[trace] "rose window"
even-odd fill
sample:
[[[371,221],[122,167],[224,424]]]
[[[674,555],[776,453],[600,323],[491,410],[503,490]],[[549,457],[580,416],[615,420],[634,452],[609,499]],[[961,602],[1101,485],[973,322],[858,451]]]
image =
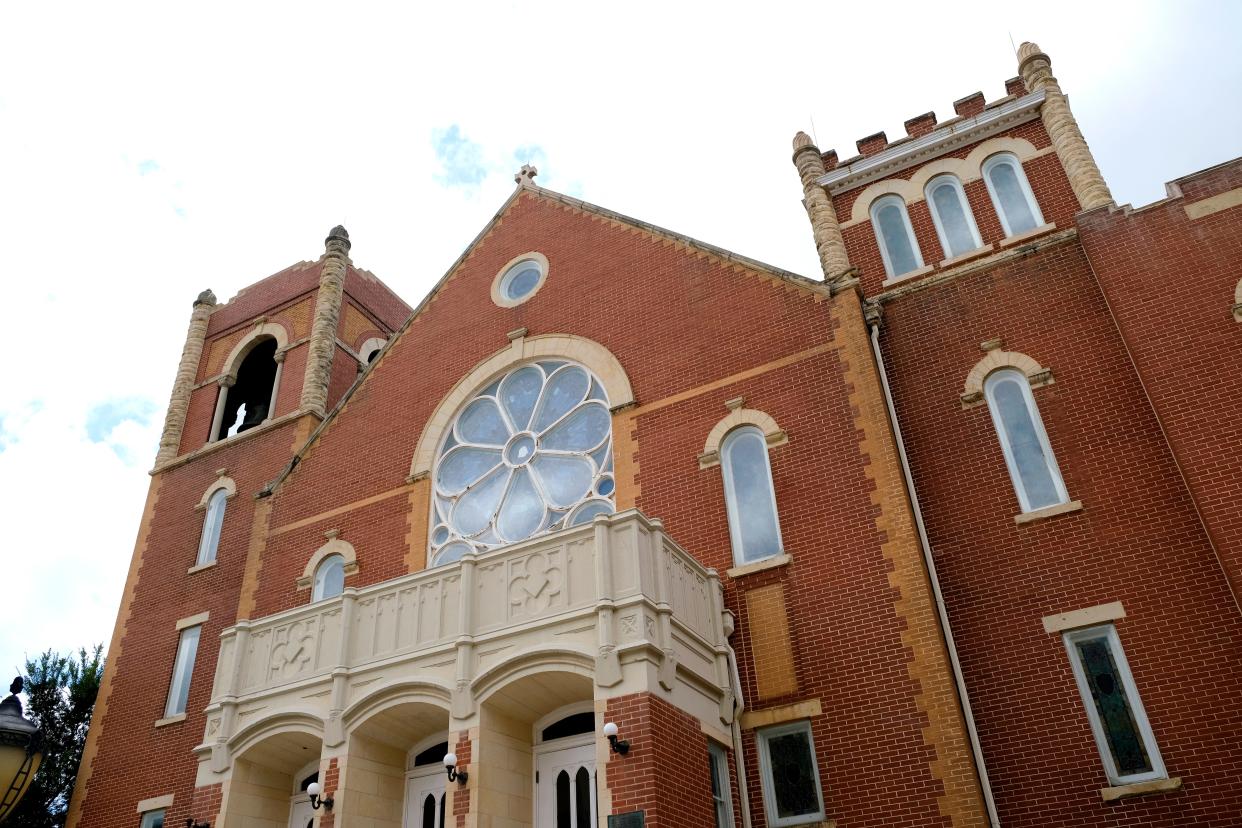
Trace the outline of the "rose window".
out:
[[[545,532],[587,522],[596,515],[613,513],[614,482],[611,449],[611,418],[604,387],[582,366],[560,361],[543,361],[518,367],[477,394],[457,416],[440,449],[434,475],[434,512],[430,546],[432,566],[460,559],[462,555],[520,541]]]

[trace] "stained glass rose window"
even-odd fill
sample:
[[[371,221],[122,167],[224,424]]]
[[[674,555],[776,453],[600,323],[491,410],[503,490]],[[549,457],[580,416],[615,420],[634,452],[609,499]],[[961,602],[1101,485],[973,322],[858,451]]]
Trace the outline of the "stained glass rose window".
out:
[[[560,361],[543,361],[518,367],[482,390],[459,411],[440,449],[434,473],[434,510],[430,546],[432,566],[460,559],[462,555],[520,541],[545,532],[587,522],[596,515],[612,513],[614,489],[610,412],[603,386],[582,366]]]

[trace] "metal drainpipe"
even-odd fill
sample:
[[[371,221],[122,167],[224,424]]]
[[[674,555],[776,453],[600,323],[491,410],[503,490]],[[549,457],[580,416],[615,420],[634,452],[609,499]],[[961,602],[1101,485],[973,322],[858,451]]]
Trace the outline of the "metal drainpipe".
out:
[[[734,691],[734,713],[731,729],[739,788],[739,794],[742,816],[743,828],[752,828],[749,801],[745,759],[740,724],[740,717],[745,708],[735,650],[726,642],[732,682]]]
[[[991,826],[1001,828],[967,691],[924,523],[918,498],[913,481],[879,343],[879,325],[873,321],[870,325],[870,340],[874,358],[878,368],[888,415],[894,435],[906,489],[909,496],[945,642],[950,659],[952,669]]]

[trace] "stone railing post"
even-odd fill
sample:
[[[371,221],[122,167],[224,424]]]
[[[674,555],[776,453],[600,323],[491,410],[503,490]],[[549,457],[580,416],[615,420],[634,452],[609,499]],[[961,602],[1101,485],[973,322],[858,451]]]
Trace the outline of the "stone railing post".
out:
[[[225,375],[218,378],[217,383],[217,395],[211,429],[207,442],[213,442],[219,439],[222,426],[228,391],[236,382],[236,378],[229,375]]]
[[[474,707],[471,681],[474,674],[474,620],[475,588],[477,559],[473,553],[462,557],[460,573],[459,632],[456,643],[455,685],[452,694],[451,714],[456,719],[465,719],[473,713]]]
[[[222,674],[224,685],[220,690],[219,697],[221,709],[221,723],[216,733],[214,742],[211,746],[211,762],[213,771],[219,773],[227,769],[231,763],[231,757],[227,745],[236,727],[238,702],[246,654],[249,645],[250,631],[250,620],[239,620],[234,624],[232,632],[233,642],[231,665]]]
[[[729,649],[724,627],[725,614],[729,611],[724,608],[723,591],[718,572],[713,568],[708,568],[708,582],[711,629],[713,633],[711,642],[715,656],[715,665],[717,684],[721,692],[719,710],[721,721],[726,724],[731,723],[734,713],[733,683],[729,661]]]
[[[661,520],[653,519],[651,523],[651,539],[656,579],[656,600],[658,645],[664,655],[658,670],[658,681],[665,690],[672,690],[675,684],[677,660],[675,652],[672,647],[672,617],[673,611],[670,601],[670,586],[668,582],[668,552],[665,547],[666,539]]]
[[[596,660],[595,679],[597,686],[610,687],[620,683],[622,676],[614,638],[614,613],[615,607],[612,582],[611,531],[611,515],[598,515],[593,519],[598,645],[598,652]]]
[[[1019,72],[1029,92],[1044,91],[1045,97],[1041,110],[1041,118],[1051,138],[1056,153],[1083,210],[1111,204],[1113,199],[1091,152],[1056,78],[1052,73],[1049,57],[1034,43],[1024,42],[1018,49]]]
[[[332,685],[328,719],[325,723],[324,743],[329,747],[335,747],[344,741],[342,716],[347,698],[350,661],[350,651],[351,631],[356,610],[357,596],[357,588],[350,587],[343,590],[339,617],[340,633],[336,662],[332,670]]]
[[[201,360],[209,318],[217,303],[215,295],[209,290],[204,290],[194,301],[191,319],[174,383],[156,458],[156,468],[178,456],[191,395]]]

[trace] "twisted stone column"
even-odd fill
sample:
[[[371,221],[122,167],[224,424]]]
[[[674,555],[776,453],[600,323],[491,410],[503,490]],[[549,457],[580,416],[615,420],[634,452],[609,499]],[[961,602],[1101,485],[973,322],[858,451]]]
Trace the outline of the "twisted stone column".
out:
[[[217,303],[215,295],[209,290],[204,290],[194,301],[191,319],[172,391],[155,463],[156,468],[177,457],[189,407],[190,397],[196,378],[204,346],[209,317]]]
[[[799,173],[804,191],[804,202],[811,224],[825,279],[831,285],[842,279],[851,268],[837,217],[830,198],[816,180],[826,172],[820,152],[805,132],[798,132],[793,141],[794,154],[793,161]]]
[[[325,242],[325,253],[319,285],[299,408],[324,416],[326,410],[327,397],[337,329],[339,323],[348,255],[351,245],[348,234],[344,227],[337,225],[330,233]]]
[[[1041,109],[1042,120],[1050,135],[1055,150],[1082,208],[1086,210],[1113,203],[1113,199],[1081,131],[1070,109],[1068,102],[1051,70],[1050,59],[1035,43],[1025,42],[1018,49],[1019,72],[1028,90],[1032,92],[1042,90],[1046,96]]]

